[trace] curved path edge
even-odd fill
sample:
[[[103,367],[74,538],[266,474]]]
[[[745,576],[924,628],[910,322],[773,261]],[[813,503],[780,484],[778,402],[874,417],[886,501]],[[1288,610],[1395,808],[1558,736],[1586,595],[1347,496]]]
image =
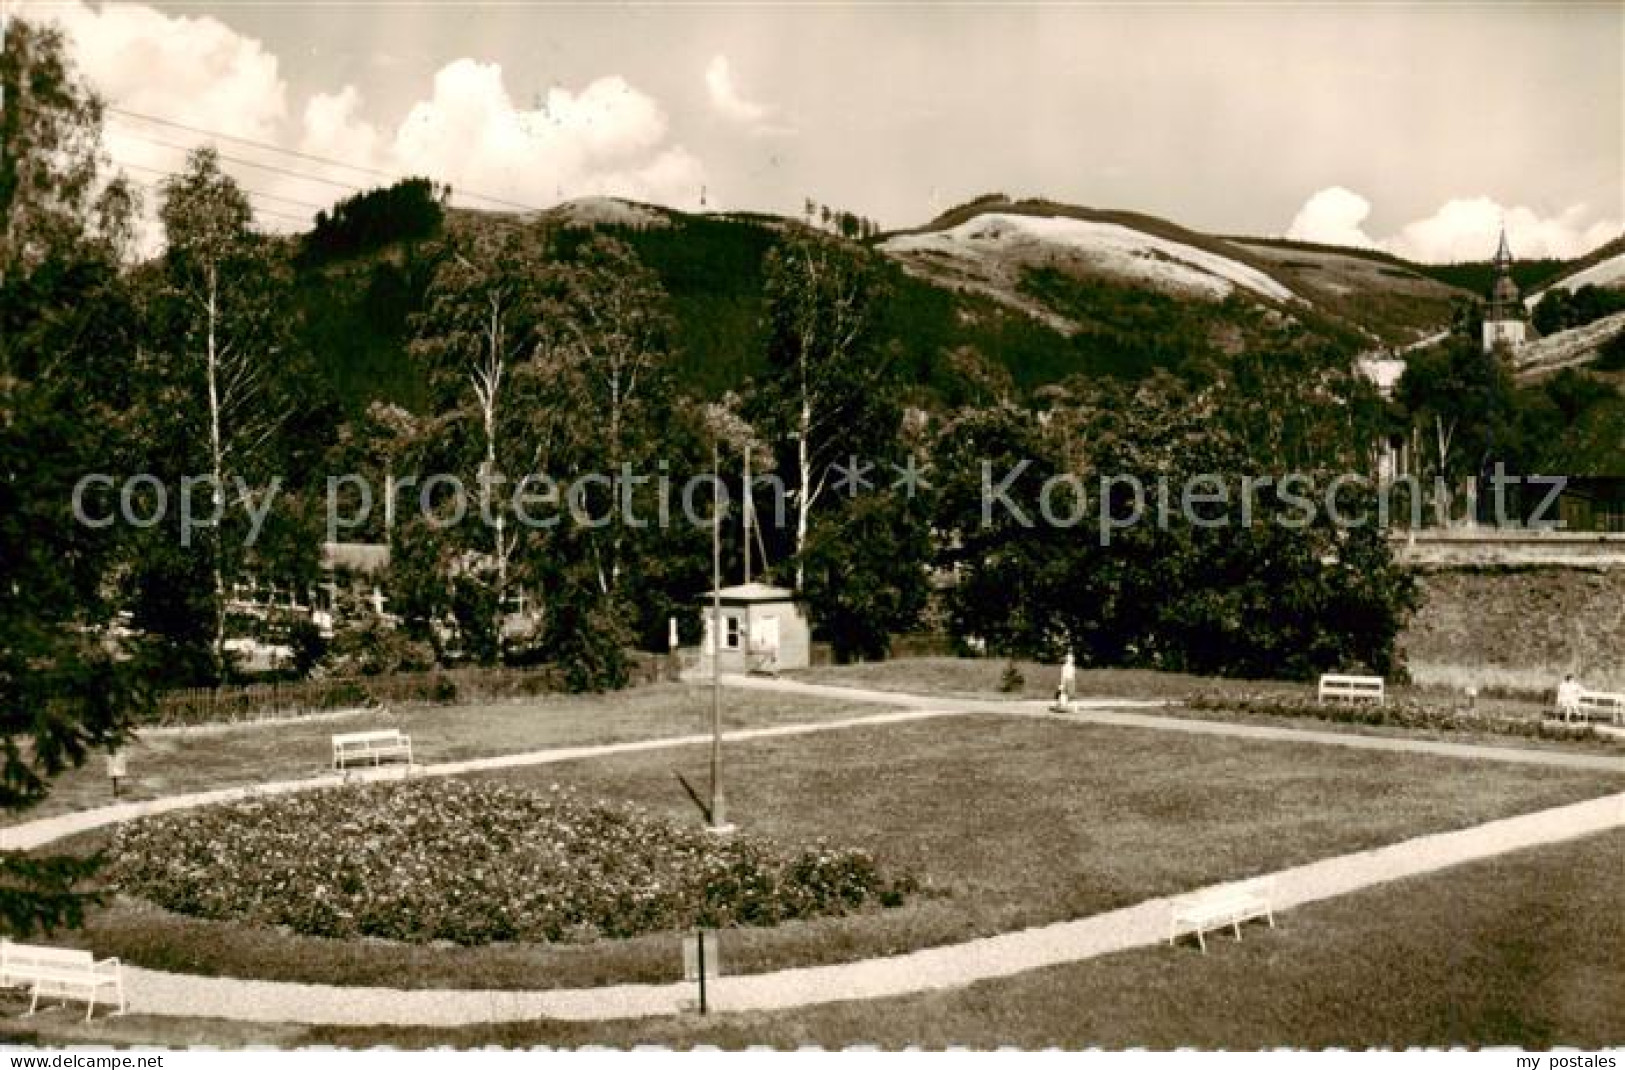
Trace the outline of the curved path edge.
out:
[[[193,1016],[262,1023],[453,1026],[539,1019],[594,1020],[670,1015],[692,1007],[696,994],[692,983],[543,990],[406,990],[206,977],[125,967],[132,1013]],[[710,1004],[720,1011],[783,1009],[838,1001],[889,997],[956,987],[1164,941],[1170,900],[1162,897],[1108,913],[889,957],[717,979],[709,988]],[[1625,827],[1625,792],[1322,860],[1277,872],[1275,907],[1279,910],[1514,851]],[[1455,757],[1622,770],[1618,758],[1267,728],[1121,712],[1122,708],[1162,703],[1090,702],[1066,719],[1112,725],[1399,750]],[[0,829],[0,850],[26,850],[93,829],[155,814],[215,803],[401,777],[404,770],[388,768],[194,793],[98,808]],[[732,742],[978,713],[1045,713],[1028,703],[932,698],[897,692],[874,692],[872,700],[906,708],[839,720],[732,730],[723,736]],[[710,735],[693,735],[554,749],[413,767],[409,775],[441,776],[559,762],[708,743]],[[853,697],[858,689],[725,678],[725,684]]]
[[[396,1025],[453,1026],[539,1019],[597,1020],[678,1014],[692,1006],[696,990],[691,982],[540,991],[402,990],[210,978],[126,968],[133,1012],[314,1025]],[[717,1011],[785,1009],[839,1001],[883,998],[961,986],[1165,941],[1170,899],[1162,897],[1108,913],[890,957],[718,979],[710,985],[709,1003]],[[1323,860],[1276,872],[1276,911],[1526,848],[1555,843],[1625,827],[1625,792]]]

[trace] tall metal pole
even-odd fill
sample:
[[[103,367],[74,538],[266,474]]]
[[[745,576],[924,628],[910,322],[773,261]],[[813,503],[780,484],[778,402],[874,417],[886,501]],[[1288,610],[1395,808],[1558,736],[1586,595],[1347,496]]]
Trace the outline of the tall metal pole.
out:
[[[751,478],[751,449],[747,441],[744,452],[742,499],[743,533],[743,582],[748,586],[751,581],[751,539],[752,517]]]
[[[719,830],[727,827],[721,765],[721,701],[720,664],[723,642],[720,589],[722,585],[721,554],[722,493],[723,484],[720,477],[720,445],[713,440],[713,469],[715,494],[713,524],[713,602],[712,609],[713,667],[711,720],[712,734],[710,758],[710,810],[711,828]]]

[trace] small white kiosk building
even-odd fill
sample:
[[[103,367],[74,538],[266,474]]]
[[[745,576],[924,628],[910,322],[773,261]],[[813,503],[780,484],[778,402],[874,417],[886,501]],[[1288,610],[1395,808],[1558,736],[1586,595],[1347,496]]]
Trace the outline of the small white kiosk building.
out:
[[[754,582],[721,588],[720,592],[707,592],[702,598],[701,615],[704,629],[700,647],[700,668],[709,673],[713,655],[718,649],[713,632],[714,595],[720,594],[721,616],[720,668],[723,673],[777,672],[781,670],[807,667],[810,663],[810,625],[792,590]]]

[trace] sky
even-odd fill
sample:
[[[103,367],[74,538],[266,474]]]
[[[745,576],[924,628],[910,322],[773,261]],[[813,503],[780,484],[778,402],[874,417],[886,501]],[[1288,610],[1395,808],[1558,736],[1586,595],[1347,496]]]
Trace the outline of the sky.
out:
[[[137,180],[158,183],[208,131],[258,143],[218,142],[269,230],[302,229],[316,208],[394,175],[429,174],[470,207],[545,206],[576,197],[612,194],[674,206],[799,214],[807,198],[898,228],[919,225],[948,207],[989,191],[1152,213],[1199,230],[1375,246],[1428,262],[1487,258],[1504,222],[1516,256],[1576,256],[1620,234],[1625,216],[1625,3],[900,4],[886,3],[616,5],[316,2],[95,4],[22,0],[22,14],[61,21],[85,76],[109,101],[108,147]]]

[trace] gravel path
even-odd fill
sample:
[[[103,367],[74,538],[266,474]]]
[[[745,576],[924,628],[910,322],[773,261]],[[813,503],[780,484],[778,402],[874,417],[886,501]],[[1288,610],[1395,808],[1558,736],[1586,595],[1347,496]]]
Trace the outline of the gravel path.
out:
[[[395,765],[350,770],[345,773],[219,789],[101,807],[0,828],[0,850],[29,850],[75,834],[156,814],[255,797],[335,787],[348,783],[401,779],[407,776],[449,776],[491,770],[550,764],[624,754],[706,744],[712,739],[707,733],[615,743],[558,748],[450,762],[413,766]],[[904,709],[827,721],[732,730],[722,736],[729,743],[910,722],[959,715],[969,711],[958,709]]]
[[[543,1018],[596,1020],[680,1013],[693,1003],[693,984],[629,985],[549,991],[402,990],[211,978],[124,967],[131,1012],[301,1024],[450,1026]],[[710,989],[716,1010],[786,1009],[841,1000],[878,998],[963,985],[1161,942],[1166,938],[1170,900],[1160,898],[1102,915],[884,958],[720,979]],[[1042,702],[948,698],[740,677],[724,679],[727,686],[827,695],[903,707],[891,712],[827,722],[730,731],[726,740],[743,741],[980,713],[1062,717],[1084,723],[1343,746],[1471,759],[1520,762],[1625,773],[1625,760],[1604,756],[1245,725],[1124,712],[1126,707],[1160,707],[1162,703],[1091,700],[1064,714],[1050,712]],[[1529,847],[1572,839],[1625,826],[1624,793],[1310,863],[1276,873],[1276,910]],[[184,795],[69,814],[0,830],[0,848],[31,849],[73,834],[151,814],[237,799],[338,785],[344,777],[328,776]],[[698,734],[617,744],[564,748],[417,767],[413,775],[446,775],[702,744],[711,737]],[[403,772],[390,768],[349,774],[352,780],[396,778]]]
[[[1254,725],[1132,711],[1162,709],[1170,704],[1162,701],[1106,699],[1074,699],[1069,712],[1058,711],[1046,700],[952,698],[822,684],[768,677],[723,677],[726,686],[776,691],[919,708],[936,708],[958,712],[1034,716],[1086,723],[1283,742],[1309,743],[1474,760],[1496,761],[1625,774],[1625,757],[1526,747],[1457,743],[1405,737],[1361,734],[1357,732]]]
[[[543,1018],[604,1019],[676,1014],[688,1007],[696,996],[693,984],[627,985],[588,989],[523,992],[352,988],[197,977],[125,968],[133,1012],[221,1018],[241,1021],[321,1024],[450,1026]],[[720,979],[711,986],[710,1003],[718,1011],[784,1009],[842,1000],[881,998],[969,984],[1165,941],[1170,901],[1156,899],[1105,914],[886,958]],[[1625,793],[1311,863],[1276,873],[1276,911],[1519,849],[1576,838],[1625,826]],[[1245,938],[1268,939],[1267,932],[1253,927]]]

